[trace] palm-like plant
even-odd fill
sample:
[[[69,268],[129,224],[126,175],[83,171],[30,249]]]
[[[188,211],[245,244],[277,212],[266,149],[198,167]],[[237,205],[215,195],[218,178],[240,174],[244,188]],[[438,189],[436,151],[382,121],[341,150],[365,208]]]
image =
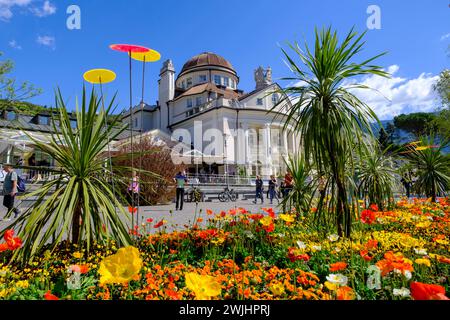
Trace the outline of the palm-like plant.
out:
[[[450,158],[444,155],[442,151],[448,144],[448,140],[441,139],[439,147],[435,145],[435,140],[434,136],[422,138],[422,142],[420,147],[411,144],[409,147],[408,157],[413,167],[418,169],[416,171],[417,179],[413,186],[419,194],[423,193],[435,203],[438,194],[444,194],[448,189],[450,185],[450,178],[449,174],[450,162]]]
[[[351,60],[362,50],[364,44],[363,39],[364,33],[359,36],[352,29],[340,44],[337,34],[329,28],[321,31],[315,30],[315,44],[313,53],[305,43],[305,52],[297,45],[289,45],[307,69],[303,69],[282,49],[289,65],[295,76],[285,80],[296,81],[297,85],[289,86],[281,91],[293,102],[285,104],[287,114],[285,128],[292,123],[294,128],[301,136],[304,153],[311,156],[319,172],[330,172],[332,176],[332,182],[336,187],[336,217],[338,233],[349,237],[351,230],[351,215],[345,178],[346,172],[346,159],[351,152],[352,146],[361,146],[365,132],[373,136],[370,123],[378,119],[369,106],[352,93],[351,89],[365,89],[369,87],[359,84],[351,84],[350,78],[357,76],[370,75],[389,76],[379,67],[370,64],[383,53],[359,63]]]
[[[92,241],[99,241],[109,238],[115,239],[119,244],[130,244],[131,240],[125,222],[128,217],[123,207],[111,187],[111,179],[119,179],[108,172],[107,159],[107,151],[108,142],[117,137],[125,128],[118,125],[117,116],[106,122],[114,102],[113,98],[106,109],[99,111],[99,100],[93,90],[88,102],[84,88],[80,107],[77,102],[77,126],[73,128],[60,91],[56,95],[57,119],[59,126],[52,120],[53,132],[50,142],[44,143],[31,137],[36,149],[51,156],[59,166],[52,171],[58,178],[45,182],[41,188],[29,194],[30,197],[36,196],[37,200],[23,215],[10,226],[18,230],[18,234],[24,241],[23,249],[16,252],[14,257],[22,261],[28,261],[46,245],[51,240],[51,249],[55,248],[62,239],[71,235],[72,243],[85,244],[89,251]]]
[[[396,183],[396,178],[398,175],[394,166],[392,155],[388,156],[389,148],[382,150],[381,147],[377,141],[373,141],[373,143],[368,143],[362,150],[362,152],[358,158],[356,168],[358,188],[358,194],[364,198],[368,198],[368,203],[365,205],[377,204],[380,209],[383,209],[385,203],[390,204],[393,197],[393,193]]]
[[[293,187],[287,196],[283,198],[281,205],[285,210],[294,208],[298,214],[306,213],[310,207],[314,190],[315,182],[311,178],[311,167],[302,155],[299,154],[295,156],[290,156],[286,159],[284,159],[287,169],[291,173],[293,180]]]

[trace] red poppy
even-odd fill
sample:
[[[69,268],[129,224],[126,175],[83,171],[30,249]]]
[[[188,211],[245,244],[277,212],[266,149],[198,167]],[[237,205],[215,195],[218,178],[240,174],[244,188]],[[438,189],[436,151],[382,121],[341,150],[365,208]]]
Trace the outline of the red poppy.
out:
[[[13,229],[9,229],[5,231],[4,236],[5,241],[9,242],[13,237],[14,235],[14,231]]]
[[[343,262],[335,262],[337,263],[330,264],[330,271],[333,272],[343,270],[347,268],[347,263]]]
[[[9,248],[9,247],[7,243],[1,243],[0,246],[0,252],[2,252],[10,249]]]
[[[128,210],[130,214],[138,212],[137,211],[137,207],[128,206]]]
[[[268,214],[271,218],[275,218],[275,215],[276,217],[274,210],[273,212],[273,208],[262,208],[262,210],[268,213]]]
[[[221,211],[220,214],[221,217],[225,217],[226,216],[226,212],[225,211]]]
[[[411,294],[414,300],[449,300],[449,298],[445,296],[445,289],[443,286],[432,284],[427,284],[419,282],[412,282],[410,286],[411,290]]]
[[[164,220],[162,220],[153,226],[155,227],[153,228],[158,228],[164,225]]]
[[[51,293],[51,290],[48,290],[44,295],[44,299],[47,300],[59,300],[59,298]]]
[[[379,211],[379,209],[377,205],[378,204],[372,204],[368,207],[372,210],[375,211]]]
[[[154,220],[151,218],[149,218],[145,221],[147,221],[147,223],[152,223]]]
[[[370,261],[374,258],[371,256],[370,256],[367,250],[361,250],[360,253],[361,257],[366,261]]]
[[[372,224],[375,220],[375,212],[374,212],[371,210],[366,209],[361,212],[361,222],[367,224]]]
[[[374,249],[378,247],[378,241],[374,239],[369,239],[365,245],[365,247],[367,250]]]

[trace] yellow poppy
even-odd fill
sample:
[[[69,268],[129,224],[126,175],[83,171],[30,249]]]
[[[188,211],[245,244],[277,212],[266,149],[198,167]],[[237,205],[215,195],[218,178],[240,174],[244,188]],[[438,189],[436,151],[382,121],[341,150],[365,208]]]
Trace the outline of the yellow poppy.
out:
[[[295,219],[293,215],[285,214],[279,214],[280,219],[281,219],[286,222],[291,223],[295,221]]]
[[[206,275],[200,275],[192,272],[190,273],[186,273],[185,276],[186,284],[187,288],[194,292],[197,300],[208,300],[212,297],[217,296],[221,294],[221,287],[218,281],[214,277]]]
[[[137,248],[130,246],[123,248],[119,249],[116,254],[110,256],[105,258],[100,264],[99,272],[101,277],[100,278],[100,284],[117,283],[123,284],[128,282],[136,277],[139,273],[142,267],[143,263]]]

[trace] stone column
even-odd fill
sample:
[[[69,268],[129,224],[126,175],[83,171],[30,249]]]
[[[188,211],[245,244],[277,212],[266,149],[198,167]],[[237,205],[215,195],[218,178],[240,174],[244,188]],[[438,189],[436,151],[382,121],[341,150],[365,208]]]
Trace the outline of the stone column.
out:
[[[265,168],[265,174],[268,175],[272,174],[272,151],[271,136],[271,132],[270,123],[266,123],[265,125],[264,142],[265,153],[266,157],[262,162]]]

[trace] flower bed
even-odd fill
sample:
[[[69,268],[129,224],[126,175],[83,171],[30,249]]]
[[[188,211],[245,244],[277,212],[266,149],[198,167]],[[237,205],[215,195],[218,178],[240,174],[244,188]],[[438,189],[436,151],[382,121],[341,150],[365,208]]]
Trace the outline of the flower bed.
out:
[[[139,238],[134,247],[118,249],[114,243],[95,244],[89,253],[62,242],[56,252],[45,251],[30,264],[22,267],[8,262],[13,250],[20,250],[20,241],[10,232],[6,235],[4,244],[0,244],[0,262],[0,299],[238,299],[445,299],[449,289],[450,259],[450,216],[448,199],[441,199],[437,204],[417,199],[411,204],[401,200],[394,210],[381,212],[375,206],[362,210],[351,239],[343,239],[332,232],[325,234],[312,231],[305,226],[308,217],[297,217],[291,214],[276,214],[269,208],[263,213],[251,213],[242,208],[216,213],[209,210],[196,218],[196,222],[206,220],[209,226],[202,230],[195,224],[181,231],[167,233],[165,221],[148,220],[132,232]],[[155,229],[160,232],[150,234]]]

